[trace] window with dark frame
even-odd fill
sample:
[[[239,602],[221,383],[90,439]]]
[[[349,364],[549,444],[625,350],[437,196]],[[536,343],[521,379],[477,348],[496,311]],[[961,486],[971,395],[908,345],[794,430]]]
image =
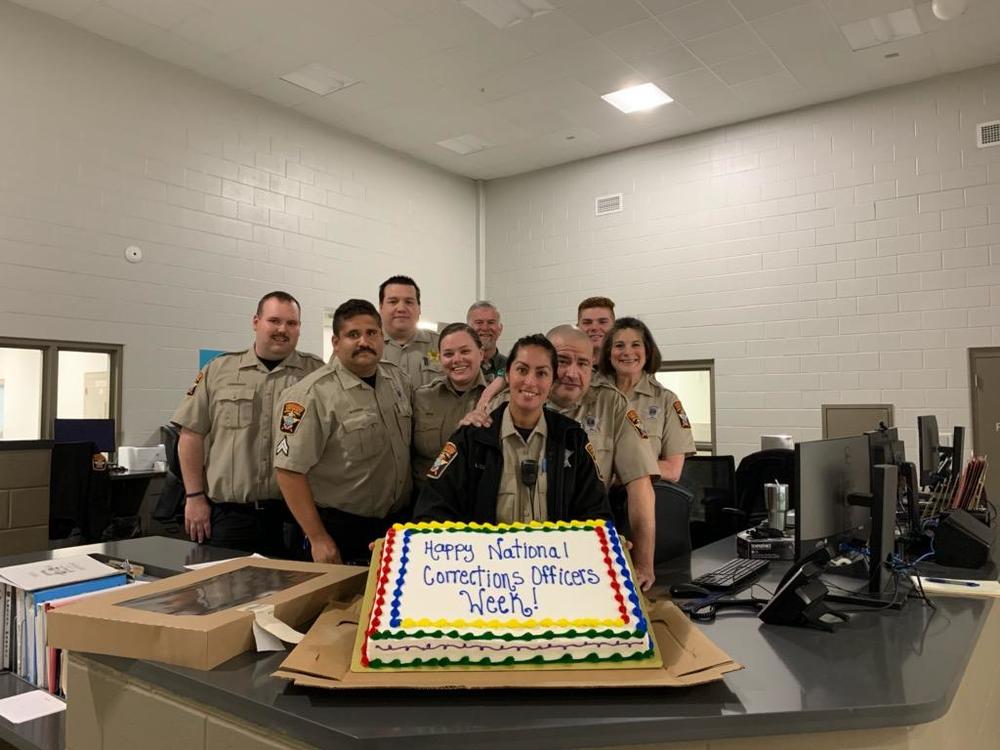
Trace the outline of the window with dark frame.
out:
[[[55,418],[113,418],[120,435],[122,407],[122,345],[106,343],[57,341],[0,337],[0,379],[4,384],[0,397],[0,440],[30,440],[51,438]]]
[[[698,453],[704,455],[714,455],[716,448],[714,382],[714,360],[682,360],[678,361],[664,361],[656,375],[657,382],[675,393],[681,401],[692,424],[693,435]]]

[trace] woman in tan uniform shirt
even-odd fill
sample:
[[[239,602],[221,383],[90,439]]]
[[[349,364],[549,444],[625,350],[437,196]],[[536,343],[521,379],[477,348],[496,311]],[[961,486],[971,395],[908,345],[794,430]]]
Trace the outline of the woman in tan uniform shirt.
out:
[[[679,481],[686,455],[693,455],[696,450],[690,422],[677,395],[662,386],[654,377],[661,364],[660,352],[647,326],[636,318],[624,317],[617,320],[605,338],[599,362],[600,373],[626,396],[630,407],[636,411],[649,436],[649,446],[654,449],[662,480]]]
[[[473,409],[486,384],[482,372],[483,351],[480,339],[474,330],[465,323],[454,323],[444,327],[439,340],[440,363],[444,374],[413,392],[413,425],[412,464],[414,476],[418,482],[422,480],[463,416]]]

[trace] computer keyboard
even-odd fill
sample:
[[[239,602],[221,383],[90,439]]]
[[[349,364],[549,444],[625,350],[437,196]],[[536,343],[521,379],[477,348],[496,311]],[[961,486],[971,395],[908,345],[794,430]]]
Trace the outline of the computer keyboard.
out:
[[[751,559],[735,558],[716,569],[691,580],[693,584],[709,589],[726,591],[740,588],[768,567],[771,562],[766,559]]]

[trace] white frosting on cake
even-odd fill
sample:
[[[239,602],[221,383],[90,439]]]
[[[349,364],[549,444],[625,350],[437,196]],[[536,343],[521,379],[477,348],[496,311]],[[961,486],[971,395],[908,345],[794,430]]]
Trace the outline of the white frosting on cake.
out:
[[[613,527],[600,521],[587,524],[541,524],[470,528],[460,524],[409,524],[395,527],[388,535],[378,569],[377,587],[363,655],[369,663],[402,665],[432,661],[496,663],[567,660],[637,658],[650,652],[650,639]]]

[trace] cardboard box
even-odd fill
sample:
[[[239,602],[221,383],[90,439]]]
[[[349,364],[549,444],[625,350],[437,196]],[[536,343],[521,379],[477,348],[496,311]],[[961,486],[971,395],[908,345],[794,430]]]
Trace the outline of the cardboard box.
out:
[[[240,558],[147,584],[137,591],[126,586],[50,612],[47,624],[49,646],[70,650],[152,660],[199,669],[210,669],[243,652],[254,648],[253,624],[256,616],[248,608],[254,605],[273,606],[274,617],[296,629],[308,624],[332,599],[352,595],[363,583],[366,571],[356,567],[254,558]]]
[[[369,622],[373,574],[368,579],[367,596],[361,597],[361,581],[355,581],[357,595],[330,604],[273,675],[294,681],[296,685],[329,688],[434,688],[447,689],[492,688],[678,687],[702,684],[722,679],[723,674],[743,668],[714,644],[670,601],[647,602],[646,609],[662,664],[659,668],[618,666],[596,669],[586,665],[573,665],[569,668],[551,665],[543,669],[528,667],[485,669],[481,667],[429,668],[425,670],[376,670],[352,671],[361,642],[359,623]],[[379,560],[378,547],[372,559]]]

